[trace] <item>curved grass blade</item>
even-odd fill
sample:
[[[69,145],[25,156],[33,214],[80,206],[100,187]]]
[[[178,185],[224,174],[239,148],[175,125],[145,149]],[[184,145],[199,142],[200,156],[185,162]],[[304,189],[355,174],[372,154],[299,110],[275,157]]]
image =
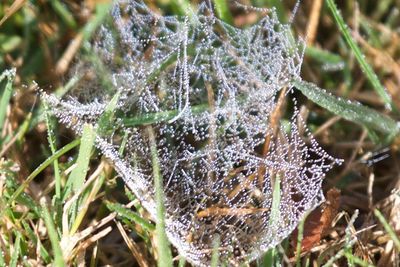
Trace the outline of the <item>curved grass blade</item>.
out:
[[[400,132],[399,123],[389,117],[363,105],[343,99],[337,97],[316,86],[315,84],[300,80],[295,80],[294,83],[295,87],[299,90],[309,99],[318,105],[332,112],[333,113],[367,128],[375,130],[385,134],[389,135],[389,140],[395,137]]]
[[[144,229],[150,232],[154,231],[155,230],[155,226],[142,217],[137,213],[131,210],[126,208],[120,204],[116,203],[106,203],[107,208],[111,211],[115,212],[120,216],[134,222],[139,225]]]

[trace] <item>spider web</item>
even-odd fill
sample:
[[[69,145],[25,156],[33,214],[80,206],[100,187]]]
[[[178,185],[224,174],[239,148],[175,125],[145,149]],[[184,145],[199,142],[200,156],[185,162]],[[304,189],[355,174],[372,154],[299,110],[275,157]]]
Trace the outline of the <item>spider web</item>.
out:
[[[155,197],[149,138],[145,127],[151,127],[155,133],[165,198],[167,236],[179,252],[195,265],[209,266],[215,240],[219,240],[219,261],[235,265],[253,260],[278,244],[292,232],[305,212],[319,205],[323,199],[321,184],[326,172],[336,163],[341,163],[322,150],[311,136],[297,112],[291,117],[289,127],[272,130],[269,119],[277,104],[277,94],[284,88],[292,90],[292,80],[299,78],[305,42],[293,38],[289,25],[280,23],[273,9],[255,25],[246,29],[237,29],[222,22],[204,5],[191,17],[160,16],[141,2],[120,0],[114,3],[110,20],[101,27],[94,39],[93,52],[81,56],[74,73],[82,78],[69,95],[60,100],[51,95],[43,95],[60,121],[80,134],[85,123],[95,124],[106,110],[107,104],[116,93],[120,95],[117,106],[118,117],[110,134],[98,134],[95,144],[109,158],[124,181],[140,200],[152,217],[156,219]],[[263,152],[267,136],[273,138],[267,150]],[[311,141],[306,146],[305,137]]]

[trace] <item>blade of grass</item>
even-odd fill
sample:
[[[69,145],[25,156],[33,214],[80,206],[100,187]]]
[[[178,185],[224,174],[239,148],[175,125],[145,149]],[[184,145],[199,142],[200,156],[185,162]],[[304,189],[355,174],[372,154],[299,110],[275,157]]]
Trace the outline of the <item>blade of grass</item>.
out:
[[[271,218],[269,224],[270,226],[275,225],[279,221],[280,215],[280,209],[279,211],[281,197],[280,182],[280,176],[276,174],[273,187],[273,193],[272,197],[273,197],[272,201],[270,217]]]
[[[275,8],[278,15],[279,21],[283,23],[286,23],[288,20],[286,12],[286,9],[283,3],[283,1],[279,0],[266,0],[266,1],[270,7],[274,7]]]
[[[299,225],[298,226],[298,232],[296,250],[296,267],[301,267],[301,253],[303,237],[304,226],[306,219],[309,214],[309,211],[307,211],[304,216]]]
[[[16,197],[16,201],[20,204],[27,207],[27,208],[38,216],[40,216],[40,208],[36,203],[29,195],[24,192]],[[9,190],[11,195],[17,187],[18,185],[16,175],[12,174],[6,176],[6,185]]]
[[[367,267],[374,267],[374,265],[368,263],[356,256],[351,253],[347,253],[346,251],[345,256],[346,258],[350,260],[356,264],[356,266]]]
[[[112,4],[107,1],[104,2],[101,2],[96,4],[96,8],[95,15],[84,27],[82,30],[83,38],[84,42],[90,39],[90,38],[94,32],[103,22],[107,17],[109,14],[109,10]]]
[[[50,112],[45,112],[45,117],[47,129],[47,135],[50,148],[51,152],[53,156],[56,151],[56,142],[54,132],[54,123],[51,119],[49,113]],[[61,179],[58,161],[56,158],[53,163],[54,170],[55,184],[55,195],[57,200],[61,200]],[[49,107],[44,108],[47,110],[48,108]]]
[[[270,248],[265,254],[262,259],[260,266],[267,267],[273,267],[277,265],[275,264],[278,253],[278,250],[275,248]]]
[[[232,25],[233,23],[233,18],[228,5],[228,1],[224,0],[214,0],[214,4],[218,17],[225,22]]]
[[[297,80],[294,83],[295,87],[299,90],[309,99],[318,105],[348,120],[368,128],[369,129],[373,129],[388,135],[388,139],[395,137],[399,132],[399,123],[398,123],[389,117],[365,106],[350,101],[335,97],[324,90],[311,83],[305,81]]]
[[[280,176],[276,174],[273,186],[271,211],[269,222],[269,226],[275,228],[272,230],[276,231],[279,226],[278,221],[279,223],[280,211],[279,209],[280,205],[281,196],[280,183]],[[275,266],[276,259],[279,252],[276,248],[270,248],[265,254],[262,261],[262,266],[272,267]]]
[[[213,246],[211,258],[211,267],[218,267],[219,261],[219,256],[220,238],[218,234],[214,239],[213,242]]]
[[[118,101],[121,94],[117,93],[108,104],[104,112],[99,119],[96,126],[96,130],[93,130],[91,126],[87,125],[89,132],[85,132],[85,124],[83,132],[82,139],[88,142],[81,142],[87,147],[81,146],[77,161],[78,165],[71,174],[70,178],[72,179],[75,169],[78,175],[77,185],[72,185],[72,191],[75,193],[83,186],[89,163],[91,152],[95,142],[96,135],[110,135],[112,130],[113,120]],[[85,203],[90,195],[93,197],[97,194],[105,178],[104,174],[100,174],[96,181],[91,189],[90,194],[86,191],[73,208],[78,212],[75,217],[69,233],[74,234],[78,229],[86,214],[89,203]],[[67,184],[66,189],[69,190],[68,186],[72,184]],[[87,159],[86,163],[81,159]],[[75,183],[73,179],[71,183]],[[78,177],[79,174],[83,176]],[[82,163],[81,167],[79,163]]]
[[[67,70],[77,51],[81,48],[82,44],[86,51],[91,51],[91,47],[88,41],[96,30],[102,23],[106,19],[110,9],[111,3],[97,3],[95,9],[95,13],[85,26],[81,29],[74,39],[69,45],[66,49],[61,57],[56,64],[55,71],[60,74],[64,74]]]
[[[148,113],[141,116],[136,117],[132,118],[123,118],[123,122],[125,126],[131,127],[141,125],[149,125],[155,123],[163,122],[168,121],[176,116],[179,112],[179,110],[169,110],[171,111],[166,111],[155,113]],[[201,105],[193,106],[191,109],[192,113],[195,114],[200,114],[208,110],[209,106],[208,104],[199,104]]]
[[[50,3],[52,7],[55,12],[69,28],[76,29],[77,25],[77,24],[73,16],[70,12],[65,5],[58,0],[51,0]]]
[[[152,161],[152,165],[154,182],[155,188],[156,210],[157,215],[156,228],[157,246],[157,250],[159,255],[158,264],[159,267],[168,267],[173,266],[172,261],[172,256],[169,242],[166,235],[165,228],[165,213],[164,198],[163,183],[161,174],[160,170],[160,166],[154,133],[151,125],[146,128],[149,139]]]
[[[112,131],[115,126],[113,122],[114,117],[120,95],[120,93],[118,93],[114,95],[114,96],[111,100],[106,107],[104,112],[100,117],[97,123],[96,129],[96,133],[101,136],[107,135],[111,134]]]
[[[58,235],[57,236],[57,231],[52,218],[50,214],[45,205],[42,205],[42,219],[43,219],[46,226],[53,251],[54,255],[54,266],[56,266],[60,267],[65,266],[65,261],[64,263],[63,254],[60,245],[60,241]]]
[[[82,186],[84,182],[89,166],[90,157],[93,149],[96,135],[92,125],[87,124],[83,126],[83,133],[81,139],[81,144],[79,150],[77,161],[76,160],[77,166],[72,171],[67,181],[64,192],[63,199],[64,201],[68,197],[71,192],[77,192]]]
[[[78,231],[79,227],[82,223],[87,213],[89,206],[89,205],[95,198],[100,190],[100,189],[104,182],[106,177],[104,173],[101,173],[96,179],[93,183],[93,186],[92,186],[90,191],[84,192],[87,193],[83,195],[79,204],[78,211],[78,213],[73,223],[69,232],[70,236],[74,234]]]
[[[24,220],[22,220],[22,224],[27,234],[27,235],[31,242],[32,243],[39,246],[39,252],[42,260],[47,264],[49,264],[51,260],[50,256],[48,252],[44,246],[42,244],[40,238],[38,239],[28,223]],[[0,266],[2,266],[1,264],[0,262]]]
[[[399,253],[400,251],[400,240],[393,229],[389,224],[382,214],[378,209],[375,209],[374,212],[375,215],[381,223],[393,241],[398,251]]]
[[[16,49],[22,42],[23,41],[21,37],[17,35],[8,35],[0,34],[0,51],[2,54],[9,53]]]
[[[397,110],[392,101],[391,97],[386,90],[379,80],[377,76],[370,65],[366,61],[364,56],[359,47],[351,36],[349,29],[339,11],[336,6],[334,0],[327,0],[327,4],[332,13],[335,20],[347,43],[353,52],[361,68],[366,75],[368,80],[369,80],[377,94],[380,96],[388,108],[393,110]]]
[[[194,16],[194,12],[191,5],[189,0],[171,0],[173,8],[177,14],[183,16],[187,16],[190,18],[192,18]]]
[[[5,79],[3,78],[7,78],[7,81],[2,95],[0,101],[0,134],[1,134],[4,124],[6,116],[8,104],[12,96],[13,87],[12,86],[15,76],[16,72],[15,68],[10,70],[5,70],[0,76],[0,83]]]
[[[131,210],[126,208],[120,204],[116,203],[109,203],[111,202],[105,204],[110,211],[112,211],[116,212],[119,216],[126,218],[129,220],[134,222],[140,226],[144,229],[150,232],[154,231],[156,227],[145,219],[143,218],[137,213]]]
[[[185,267],[186,265],[186,259],[182,256],[181,255],[178,263],[178,267]]]
[[[312,58],[318,62],[320,63],[327,64],[345,64],[345,62],[342,57],[338,55],[325,50],[320,49],[320,48],[310,46],[308,47],[307,47],[305,51],[306,55]]]
[[[18,262],[18,259],[20,255],[21,251],[21,233],[14,231],[14,232],[16,236],[13,248],[13,252],[11,257],[9,266],[12,267],[16,267]]]

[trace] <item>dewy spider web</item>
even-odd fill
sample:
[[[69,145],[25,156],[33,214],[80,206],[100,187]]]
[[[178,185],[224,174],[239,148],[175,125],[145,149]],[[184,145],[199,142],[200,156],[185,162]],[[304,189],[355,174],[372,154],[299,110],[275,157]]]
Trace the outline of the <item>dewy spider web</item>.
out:
[[[150,150],[146,127],[152,127],[155,134],[164,187],[167,235],[179,252],[195,265],[209,266],[214,242],[218,239],[220,261],[233,265],[252,260],[279,243],[290,234],[306,211],[313,208],[323,200],[321,184],[326,172],[339,161],[331,157],[318,146],[296,114],[292,118],[289,132],[280,127],[275,132],[269,124],[270,113],[276,108],[277,94],[284,88],[291,91],[293,79],[299,79],[304,44],[292,36],[288,25],[280,24],[274,11],[250,28],[243,30],[232,27],[214,17],[207,7],[200,7],[198,13],[189,18],[165,17],[156,14],[142,3],[122,0],[114,3],[110,21],[101,27],[94,41],[94,52],[82,55],[76,67],[76,75],[84,76],[66,99],[59,100],[53,96],[43,95],[56,116],[79,134],[85,122],[95,124],[104,112],[109,101],[116,93],[120,94],[117,106],[118,119],[109,135],[98,133],[97,146],[113,163],[117,171],[155,220],[156,214]],[[308,147],[303,140],[304,131],[312,144]],[[263,153],[267,135],[273,140]],[[277,197],[273,198],[273,193],[277,190]]]

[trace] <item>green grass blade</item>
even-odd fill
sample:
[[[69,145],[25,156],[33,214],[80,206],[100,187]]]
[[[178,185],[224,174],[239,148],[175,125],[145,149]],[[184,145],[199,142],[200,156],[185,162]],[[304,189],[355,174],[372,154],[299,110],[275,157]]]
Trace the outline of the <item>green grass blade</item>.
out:
[[[280,176],[276,174],[273,187],[272,203],[271,208],[270,219],[271,217],[269,224],[270,226],[275,225],[279,221],[280,215],[280,202],[281,198],[280,181]]]
[[[295,87],[299,90],[309,99],[318,105],[332,112],[333,113],[358,124],[366,127],[369,129],[373,129],[388,135],[392,138],[399,133],[399,124],[389,117],[363,105],[352,102],[348,100],[342,99],[334,96],[313,84],[305,81],[297,80],[294,83]]]
[[[62,20],[67,26],[73,29],[76,29],[77,25],[77,24],[73,16],[66,6],[58,0],[51,0],[50,3],[53,9]]]
[[[51,152],[53,156],[56,151],[56,138],[54,134],[54,123],[51,119],[48,111],[47,110],[48,108],[46,107],[45,117],[47,128],[47,135],[50,148]],[[55,180],[55,188],[56,198],[57,200],[61,200],[61,179],[59,166],[57,158],[53,163]]]
[[[366,75],[368,79],[377,93],[382,99],[388,108],[396,110],[395,106],[393,105],[391,97],[386,90],[379,80],[377,76],[370,65],[366,61],[364,56],[359,47],[351,36],[349,29],[340,13],[335,4],[333,0],[327,0],[327,4],[332,13],[335,20],[347,43],[350,47],[354,54],[361,68]]]
[[[118,216],[119,216],[127,219],[134,222],[140,226],[144,229],[150,232],[154,231],[156,227],[145,219],[143,218],[137,213],[131,210],[126,208],[120,204],[116,203],[107,203],[107,208],[111,211],[117,212]]]
[[[374,212],[375,215],[384,227],[387,232],[393,241],[398,251],[399,253],[400,251],[400,240],[399,238],[393,229],[389,224],[382,214],[378,209],[375,209]]]
[[[65,266],[65,263],[63,257],[62,250],[60,246],[60,242],[59,238],[57,234],[57,231],[52,218],[50,214],[45,205],[42,205],[42,217],[46,226],[53,251],[54,255],[54,266],[60,267]]]
[[[21,251],[21,233],[15,231],[16,236],[13,248],[13,253],[12,253],[9,266],[12,267],[17,267],[18,259],[20,255]]]
[[[21,37],[17,35],[5,35],[0,33],[0,53],[4,54],[9,53],[13,51],[18,48],[18,47],[22,42],[23,41]]]
[[[125,126],[131,127],[141,125],[150,125],[154,123],[156,123],[168,121],[172,119],[178,115],[179,114],[179,110],[172,110],[168,111],[164,111],[156,113],[148,113],[141,116],[136,117],[132,118],[123,118],[123,122]],[[200,114],[208,110],[209,106],[208,104],[200,104],[191,108],[191,112],[194,114]]]
[[[30,225],[24,220],[21,221],[23,222],[21,222],[26,232],[28,237],[32,243],[38,245],[39,247],[39,251],[41,258],[46,264],[50,263],[51,259],[49,254],[45,247],[42,245],[41,240],[37,238]],[[2,266],[1,264],[0,262],[0,266]]]
[[[272,200],[270,217],[268,225],[274,228],[274,231],[278,230],[279,226],[280,212],[279,208],[280,208],[281,195],[280,184],[280,176],[277,174],[274,181],[273,185]],[[278,254],[278,252],[276,248],[272,248],[267,251],[263,257],[262,262],[262,266],[266,266],[270,267],[275,266],[276,259]]]
[[[89,165],[90,157],[94,146],[96,135],[111,135],[114,127],[113,120],[118,101],[120,95],[118,92],[108,104],[104,112],[99,119],[96,126],[96,130],[95,131],[91,125],[86,125],[84,126],[81,145],[77,160],[77,167],[72,172],[67,182],[64,196],[64,200],[71,191],[76,192],[83,186]],[[72,213],[78,212],[73,215],[74,219],[70,231],[70,235],[76,232],[81,224],[87,212],[87,206],[80,204],[85,202],[87,195],[83,194],[78,203],[77,201]],[[100,176],[92,188],[91,194],[97,194],[105,178],[104,174]]]
[[[231,13],[229,9],[228,2],[227,0],[214,0],[214,3],[215,9],[219,18],[225,22],[232,25],[233,23],[233,18]]]
[[[87,214],[90,202],[87,201],[92,200],[94,199],[87,199],[91,196],[96,196],[100,190],[106,178],[104,173],[101,173],[96,179],[91,187],[90,190],[85,190],[80,199],[76,217],[75,217],[70,229],[69,233],[70,235],[74,235],[78,230],[84,219]]]
[[[267,2],[268,6],[271,7],[275,8],[278,15],[279,21],[283,23],[286,23],[288,20],[286,12],[286,9],[283,3],[283,1],[279,0],[267,0],[264,2]]]
[[[33,213],[39,216],[40,216],[40,208],[37,204],[29,195],[24,192],[23,193],[19,195],[16,199],[16,200],[18,203],[23,205],[30,209]],[[9,181],[11,183],[15,181]],[[11,180],[10,178],[9,176],[9,180]],[[11,187],[9,183],[8,185]]]
[[[306,219],[309,214],[309,211],[307,211],[304,215],[303,219],[301,220],[299,225],[298,226],[298,232],[296,248],[296,267],[301,267],[301,252],[302,246],[301,246],[303,238],[304,227]]]
[[[114,96],[111,100],[106,107],[104,112],[99,119],[97,123],[96,129],[96,133],[101,136],[108,135],[112,133],[113,129],[115,126],[113,122],[114,117],[116,108],[117,108],[117,104],[120,96],[120,92],[114,95]]]
[[[77,161],[76,160],[77,166],[73,170],[68,178],[65,188],[65,192],[63,197],[64,201],[68,196],[70,192],[77,192],[83,186],[89,166],[90,157],[93,149],[96,135],[92,125],[86,124],[83,128],[83,133],[81,139],[81,144],[79,150]]]
[[[17,133],[18,139],[16,139],[20,142],[22,142],[25,135],[29,130],[29,125],[31,124],[32,120],[33,113],[31,112],[27,114],[25,119],[18,129]]]
[[[277,265],[275,264],[278,253],[277,249],[275,248],[271,248],[265,253],[263,257],[260,265],[258,266],[267,267],[274,267]]]
[[[220,238],[218,234],[214,239],[213,242],[213,248],[211,258],[211,267],[218,267],[219,261],[219,256]]]
[[[310,46],[306,48],[305,52],[306,56],[308,56],[312,58],[320,63],[327,64],[345,64],[345,62],[341,56],[335,54],[325,50],[323,50],[319,48]]]
[[[356,266],[367,267],[374,267],[374,265],[368,263],[356,256],[351,253],[347,253],[347,252],[344,254],[346,258],[350,260],[356,264]]]
[[[155,187],[155,194],[157,214],[156,229],[157,245],[157,249],[159,254],[158,267],[168,267],[173,266],[172,262],[172,258],[169,241],[168,241],[165,230],[165,212],[164,199],[163,182],[160,170],[160,166],[154,133],[152,127],[150,126],[146,128],[149,138],[152,161],[153,175]]]
[[[185,267],[186,265],[186,259],[182,256],[181,255],[178,263],[178,267]]]
[[[0,86],[5,77],[6,79],[7,77],[7,81],[1,97],[0,102],[0,132],[1,134],[3,128],[6,116],[8,104],[12,96],[13,87],[12,86],[15,76],[16,72],[15,68],[11,70],[7,70],[3,72],[0,76]]]
[[[173,8],[178,15],[183,16],[187,16],[190,18],[194,17],[194,12],[189,0],[173,0],[171,1]]]

